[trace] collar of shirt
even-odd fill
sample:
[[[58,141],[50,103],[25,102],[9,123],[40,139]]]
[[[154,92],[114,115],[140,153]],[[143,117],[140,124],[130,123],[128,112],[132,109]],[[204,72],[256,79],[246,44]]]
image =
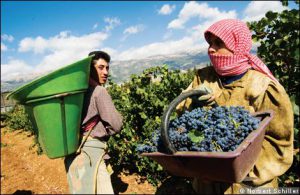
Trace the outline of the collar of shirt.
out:
[[[220,80],[221,80],[222,84],[226,85],[230,84],[235,81],[243,77],[247,72],[247,71],[243,73],[238,75],[230,76],[219,76]]]

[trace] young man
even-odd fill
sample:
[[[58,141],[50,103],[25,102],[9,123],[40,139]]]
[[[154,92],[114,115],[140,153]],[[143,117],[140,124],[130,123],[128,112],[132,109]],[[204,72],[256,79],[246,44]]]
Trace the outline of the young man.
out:
[[[112,186],[109,172],[105,163],[105,159],[107,159],[106,149],[107,147],[106,143],[111,135],[120,132],[122,125],[122,117],[116,109],[110,96],[104,86],[108,78],[110,57],[108,54],[102,51],[94,51],[88,54],[92,57],[89,87],[85,95],[82,116],[83,116],[82,127],[82,133],[83,137],[81,153],[69,156],[65,159],[65,163],[69,185],[70,193],[77,194],[114,194]]]

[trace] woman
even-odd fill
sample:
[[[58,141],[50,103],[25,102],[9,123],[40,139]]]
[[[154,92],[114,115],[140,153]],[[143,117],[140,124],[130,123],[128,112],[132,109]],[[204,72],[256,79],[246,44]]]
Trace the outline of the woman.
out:
[[[198,70],[193,81],[185,91],[198,88],[205,89],[212,92],[211,94],[200,98],[203,102],[204,98],[207,102],[215,101],[219,106],[243,106],[251,112],[256,112],[270,109],[274,111],[274,117],[266,129],[263,145],[258,159],[253,168],[248,175],[251,181],[245,181],[241,183],[227,183],[208,181],[203,181],[199,178],[195,178],[193,182],[193,187],[197,193],[209,193],[220,194],[241,193],[240,189],[247,187],[278,187],[277,177],[285,173],[289,168],[293,161],[293,113],[291,104],[288,96],[281,84],[279,83],[266,66],[257,56],[250,54],[252,44],[251,33],[246,24],[241,21],[234,19],[226,19],[217,22],[210,26],[204,33],[205,39],[209,43],[208,54],[210,58],[212,66]],[[185,109],[191,109],[194,103],[192,99],[187,99],[180,104],[177,108],[179,111]]]
[[[82,129],[83,138],[77,154],[69,156],[65,159],[65,164],[69,183],[70,193],[77,194],[114,194],[110,177],[111,173],[105,163],[105,159],[107,159],[106,149],[107,147],[106,143],[110,136],[120,131],[122,124],[122,117],[115,108],[111,98],[107,91],[103,86],[106,82],[108,77],[110,57],[107,53],[100,51],[94,51],[89,54],[89,56],[93,56],[91,64],[90,80],[90,84],[84,99]]]

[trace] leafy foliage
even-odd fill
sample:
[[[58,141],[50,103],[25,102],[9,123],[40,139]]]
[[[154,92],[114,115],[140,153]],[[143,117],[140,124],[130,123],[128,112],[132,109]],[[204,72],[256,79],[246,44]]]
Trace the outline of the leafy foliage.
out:
[[[150,140],[152,132],[160,127],[163,112],[172,100],[180,94],[189,84],[191,82],[194,75],[193,71],[189,71],[185,73],[181,72],[178,70],[170,71],[165,64],[164,66],[159,67],[155,67],[147,69],[140,75],[132,75],[130,81],[125,83],[120,86],[114,83],[110,83],[109,92],[111,95],[117,110],[120,111],[123,117],[123,129],[120,134],[116,135],[109,140],[109,149],[113,154],[111,160],[116,169],[125,169],[138,172],[138,173],[147,177],[149,181],[155,184],[160,180],[164,178],[167,174],[163,171],[161,166],[154,161],[148,158],[139,156],[136,150],[137,144],[145,143]]]
[[[30,131],[32,136],[33,134],[34,136],[34,142],[30,148],[28,149],[31,149],[37,146],[37,154],[42,154],[43,152],[42,148],[38,140],[36,132],[35,132],[31,122],[29,119],[27,114],[23,105],[17,104],[16,104],[13,109],[9,112],[8,112],[6,116],[5,123],[11,130],[19,130],[21,129],[25,131]]]
[[[281,13],[278,13],[270,11],[266,13],[266,16],[259,21],[250,23],[250,28],[254,31],[253,40],[260,42],[261,45],[258,48],[258,53],[272,72],[276,76],[286,89],[289,94],[292,95],[296,94],[299,90],[298,91],[299,83],[298,76],[300,72],[299,67],[299,39],[300,35],[299,30],[299,10],[292,9],[294,10],[285,10]]]
[[[13,109],[9,112],[8,113],[5,122],[12,130],[16,130],[23,129],[26,131],[33,131],[33,128],[31,123],[29,119],[28,120],[28,115],[26,114],[24,106],[17,104],[16,104]]]
[[[260,21],[248,23],[249,27],[254,33],[252,37],[253,40],[260,43],[257,53],[263,60],[287,91],[293,106],[294,112],[294,159],[292,167],[287,172],[287,173],[280,177],[280,186],[295,185],[299,185],[299,173],[297,170],[299,166],[299,131],[300,127],[299,112],[300,95],[299,88],[299,77],[300,73],[299,56],[299,38],[300,36],[299,9],[294,9],[290,10],[285,10],[280,13],[269,11]],[[287,6],[288,4],[288,0],[282,0],[282,5]],[[299,4],[299,1],[294,1],[298,4]]]

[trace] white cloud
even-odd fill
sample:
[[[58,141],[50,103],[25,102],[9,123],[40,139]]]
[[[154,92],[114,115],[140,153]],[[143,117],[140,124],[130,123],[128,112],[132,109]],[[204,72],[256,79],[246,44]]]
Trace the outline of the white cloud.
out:
[[[266,12],[271,11],[276,12],[280,12],[284,10],[289,8],[282,6],[282,3],[279,1],[251,1],[245,9],[244,12],[244,18],[241,20],[246,21],[254,21],[259,20],[263,17],[264,17]]]
[[[188,2],[184,4],[184,6],[181,10],[177,18],[172,21],[168,24],[168,28],[181,29],[183,29],[185,24],[186,23],[191,19],[196,17],[200,20],[202,19],[214,21],[223,19],[228,18],[234,18],[238,17],[236,11],[232,10],[227,12],[225,11],[221,11],[217,8],[209,7],[210,6],[206,3],[199,3],[192,1],[193,2]]]
[[[2,36],[1,34],[1,40],[11,42],[15,39],[14,38],[12,35],[3,34]]]
[[[59,33],[59,37],[63,38],[67,38],[70,34],[71,36],[71,31],[62,31]]]
[[[114,55],[118,52],[113,49],[107,47],[103,47],[103,43],[109,36],[109,34],[104,32],[96,32],[79,36],[75,36],[69,31],[63,31],[52,37],[46,38],[41,36],[35,37],[26,37],[20,41],[18,51],[21,52],[31,52],[35,54],[41,54],[37,57],[43,56],[38,64],[31,64],[29,65],[24,62],[20,60],[12,59],[11,58],[7,64],[1,64],[1,75],[6,80],[13,80],[19,77],[23,78],[29,75],[38,75],[43,74],[47,72],[52,71],[67,65],[84,58],[87,57],[88,53],[95,50],[100,50],[107,51],[110,55]]]
[[[184,27],[183,24],[187,21],[185,21],[182,19],[176,19],[172,21],[168,24],[168,28],[181,29],[185,28]]]
[[[4,43],[1,42],[1,51],[7,51],[8,48],[7,47]]]
[[[47,73],[58,69],[82,59],[87,57],[88,53],[94,50],[101,50],[107,52],[112,56],[112,61],[117,52],[117,51],[113,49],[108,47],[104,48],[96,47],[98,48],[94,48],[79,50],[64,50],[56,51],[44,56],[41,61],[38,65],[30,65],[21,60],[12,59],[11,58],[7,64],[1,64],[1,81],[7,81],[23,79],[26,80],[34,78],[38,76],[41,76]]]
[[[143,31],[145,28],[145,26],[141,24],[133,26],[131,26],[127,28],[123,31],[124,36],[121,38],[121,41],[123,41],[127,39],[127,37],[133,34],[136,34]]]
[[[123,31],[123,34],[135,34],[143,31],[144,30],[144,26],[142,25],[134,25],[136,26],[131,26],[127,28]]]
[[[46,40],[40,36],[36,37],[38,38],[33,39],[28,37],[23,39],[19,44],[19,52],[25,52],[33,50],[35,54],[36,53],[44,53],[44,52],[47,48],[48,44],[47,40]]]
[[[106,47],[102,48],[101,47],[101,51],[103,51],[107,53],[111,56],[111,60],[118,60],[118,59],[114,57],[117,56],[118,52],[117,50],[112,48]]]
[[[215,7],[209,7],[207,3],[189,2],[184,5],[177,18],[169,23],[169,31],[166,32],[163,37],[164,42],[157,42],[153,43],[137,48],[130,48],[125,51],[120,53],[117,58],[121,60],[140,59],[146,58],[151,56],[160,55],[167,55],[191,51],[206,52],[208,45],[204,39],[204,31],[211,25],[215,22],[227,18],[237,18],[237,14],[235,10],[231,10],[226,12],[222,11]],[[172,28],[183,28],[186,22],[193,18],[197,18],[199,20],[196,26],[189,27],[186,31],[186,35],[182,38],[177,40],[169,40],[172,35]],[[131,32],[135,32],[132,28]]]
[[[175,9],[176,6],[174,5],[170,6],[172,5],[166,4],[165,5],[164,4],[158,12],[159,14],[164,15],[168,15],[172,13]]]
[[[68,31],[64,31],[62,32],[61,32],[57,35],[48,39],[42,38],[44,37],[39,36],[35,38],[27,37],[20,41],[19,48],[19,52],[28,52],[32,51],[37,54],[43,54],[46,52],[61,52],[66,50],[69,51],[84,51],[101,46],[102,42],[107,39],[108,35],[105,33],[101,32],[97,32],[80,36],[74,36]]]
[[[87,56],[90,51],[80,50],[63,50],[59,51],[55,51],[48,55],[44,56],[40,64],[38,64],[35,68],[34,72],[42,74],[40,73],[42,73],[55,70],[62,67],[72,63],[81,59]]]
[[[14,79],[15,80],[22,77],[23,78],[27,75],[32,73],[34,69],[23,61],[14,59],[12,59],[6,64],[1,64],[1,81],[6,81]]]
[[[3,43],[6,42],[12,42],[14,39],[15,38],[11,35],[10,35],[5,34],[1,35],[1,50],[2,52],[7,51],[8,51],[8,47],[7,44]]]
[[[175,20],[171,21],[168,25],[168,29],[175,29],[185,28],[186,34],[186,37],[189,37],[194,43],[196,45],[202,49],[206,50],[208,46],[204,38],[204,31],[210,26],[214,23],[220,20],[228,18],[237,18],[237,14],[235,10],[224,11],[220,10],[216,7],[211,7],[206,3],[200,3],[192,1],[185,3],[178,16]],[[185,24],[192,19],[197,19],[197,25],[186,28],[185,27]]]
[[[144,47],[136,48],[132,48],[128,49],[120,54],[120,55],[116,58],[120,60],[141,59],[156,55],[164,55],[173,54],[181,52],[186,52],[196,50],[201,50],[204,48],[200,45],[195,43],[195,42],[192,38],[188,37],[184,37],[183,39],[179,40],[172,41],[158,42],[143,46]]]
[[[120,25],[121,24],[120,19],[116,17],[112,18],[107,17],[103,20],[107,23],[109,24],[106,26],[105,25],[105,30],[106,32],[111,30]]]
[[[17,72],[23,72],[23,69],[29,71],[33,74],[40,74],[57,69],[81,59],[87,56],[90,51],[102,49],[103,41],[108,38],[108,34],[101,32],[96,32],[80,36],[76,36],[72,35],[70,31],[63,31],[59,33],[59,34],[49,38],[44,38],[40,36],[36,37],[37,38],[27,37],[20,41],[19,48],[18,50],[21,52],[32,52],[36,54],[40,54],[44,55],[39,64],[31,67],[35,68],[29,68],[23,64],[23,66],[19,65],[19,68]],[[14,75],[9,73],[7,77],[13,76]],[[12,70],[7,68],[7,71]],[[3,64],[0,68],[2,69]],[[4,66],[5,67],[9,66]]]
[[[220,20],[218,18],[214,18],[214,19],[207,20],[204,22],[192,27],[187,30],[188,35],[194,39],[195,41],[199,41],[203,43],[203,41],[206,45],[205,37],[204,39],[204,34],[205,30],[209,28],[212,24]]]
[[[98,23],[95,23],[93,26],[93,30],[94,30],[98,27]]]

